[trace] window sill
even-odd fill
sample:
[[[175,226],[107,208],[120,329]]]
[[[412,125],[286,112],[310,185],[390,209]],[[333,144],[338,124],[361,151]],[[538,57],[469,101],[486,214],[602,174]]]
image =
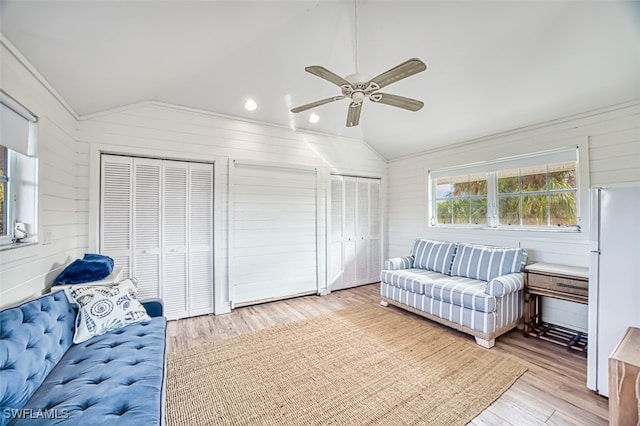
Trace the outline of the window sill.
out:
[[[463,225],[432,225],[429,227],[436,229],[479,230],[502,231],[512,232],[515,231],[547,233],[555,233],[578,234],[582,233],[582,229],[580,227],[566,228],[561,228],[549,227],[541,228],[521,226],[516,226],[512,227],[506,226],[493,227],[485,226]]]
[[[36,242],[21,242],[19,243],[11,243],[0,245],[0,252],[5,251],[7,251],[20,248],[25,247],[33,246],[39,244]]]

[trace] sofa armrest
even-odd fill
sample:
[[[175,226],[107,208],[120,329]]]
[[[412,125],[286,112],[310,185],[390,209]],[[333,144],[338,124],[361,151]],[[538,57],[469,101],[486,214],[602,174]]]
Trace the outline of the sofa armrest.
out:
[[[524,288],[524,273],[512,273],[497,277],[488,282],[485,287],[485,293],[493,296],[500,297],[520,290]]]
[[[164,310],[163,301],[159,298],[152,298],[148,299],[140,300],[140,302],[146,310],[150,317],[154,317],[163,316]]]
[[[385,270],[395,270],[410,269],[413,265],[414,257],[410,255],[410,256],[399,257],[393,258],[388,259],[385,263]]]

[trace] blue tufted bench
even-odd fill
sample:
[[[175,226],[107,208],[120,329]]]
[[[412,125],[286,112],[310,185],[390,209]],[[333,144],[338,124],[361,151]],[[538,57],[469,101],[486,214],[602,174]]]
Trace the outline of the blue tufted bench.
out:
[[[0,312],[0,425],[47,424],[84,424],[93,426],[102,424],[159,425],[164,423],[165,375],[166,359],[166,320],[162,315],[162,303],[158,300],[142,302],[152,319],[148,321],[127,326],[76,345],[72,343],[76,311],[62,292],[56,292]]]

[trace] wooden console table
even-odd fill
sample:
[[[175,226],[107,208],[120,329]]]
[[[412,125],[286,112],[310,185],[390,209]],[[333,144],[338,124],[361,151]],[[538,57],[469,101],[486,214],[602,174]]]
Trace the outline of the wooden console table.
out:
[[[586,354],[587,346],[587,334],[556,325],[544,322],[541,315],[541,297],[549,297],[588,305],[588,268],[584,268],[544,263],[534,263],[525,268],[524,336],[531,336],[565,346],[569,349],[580,351]]]
[[[617,426],[636,425],[640,424],[640,397],[638,393],[638,385],[640,381],[640,328],[629,327],[624,336],[609,359],[609,417],[611,426]]]

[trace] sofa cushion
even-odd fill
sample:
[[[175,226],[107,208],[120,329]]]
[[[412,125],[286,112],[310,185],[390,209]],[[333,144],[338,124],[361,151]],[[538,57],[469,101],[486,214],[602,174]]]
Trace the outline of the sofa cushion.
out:
[[[422,239],[416,239],[411,253],[414,257],[413,267],[425,269],[446,274],[449,274],[456,251],[457,243],[447,242],[441,242]]]
[[[424,294],[425,290],[425,284],[438,278],[443,274],[423,269],[413,268],[415,269],[395,270],[381,270],[381,281],[390,285],[418,294]]]
[[[487,282],[465,277],[454,277],[442,275],[439,278],[425,283],[424,295],[428,297],[455,305],[483,312],[493,312],[496,308],[496,298],[492,295],[487,294],[485,290]]]
[[[517,272],[520,272],[526,262],[526,251],[521,248],[511,248],[493,247],[470,244],[459,244],[456,253],[451,270],[451,275],[471,278],[485,281],[489,281],[499,276]]]
[[[95,336],[132,324],[149,320],[150,318],[145,309],[136,298],[137,290],[135,279],[128,279],[112,287],[94,286],[76,286],[71,288],[70,295],[79,307],[76,323],[76,329],[73,339],[73,343],[80,343]]]
[[[75,315],[73,307],[68,301],[63,292],[56,292],[0,312],[0,412],[5,414],[5,410],[20,409],[29,399],[72,344]],[[9,420],[0,415],[0,424],[6,424]]]
[[[131,325],[96,337],[71,347],[27,403],[24,409],[44,410],[66,416],[65,424],[97,425],[102,424],[160,425],[162,417],[162,399],[164,382],[166,318],[154,317],[149,321]],[[25,419],[14,424],[28,424],[29,420]]]

